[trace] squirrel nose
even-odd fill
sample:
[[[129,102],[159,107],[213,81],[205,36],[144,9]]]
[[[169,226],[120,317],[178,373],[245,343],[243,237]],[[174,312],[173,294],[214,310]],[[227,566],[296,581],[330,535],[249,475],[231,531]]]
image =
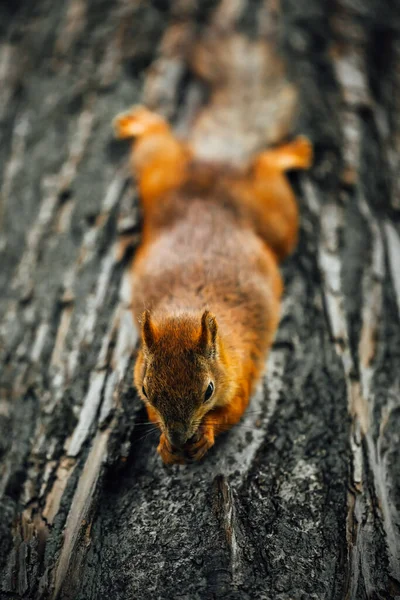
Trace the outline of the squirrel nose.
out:
[[[168,429],[168,436],[170,443],[174,446],[179,448],[183,446],[187,440],[187,431],[184,425],[180,423],[173,423]]]

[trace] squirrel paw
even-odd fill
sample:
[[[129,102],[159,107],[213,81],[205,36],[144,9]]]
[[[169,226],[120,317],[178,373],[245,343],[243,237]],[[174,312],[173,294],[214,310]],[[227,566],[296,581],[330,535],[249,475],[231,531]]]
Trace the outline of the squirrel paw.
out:
[[[214,432],[213,428],[209,427],[201,431],[199,440],[190,446],[188,453],[192,461],[197,461],[202,459],[206,453],[214,444]]]
[[[137,137],[151,133],[168,127],[166,121],[158,114],[149,110],[145,107],[141,105],[135,105],[130,109],[117,115],[113,121],[113,125],[116,138],[120,139]]]
[[[309,138],[303,135],[299,135],[301,136],[296,137],[290,145],[295,157],[295,167],[307,169],[310,168],[313,162],[313,146]]]
[[[271,169],[277,171],[285,171],[293,169],[307,169],[311,167],[313,160],[313,147],[311,142],[306,136],[300,135],[290,142],[284,145],[264,151],[257,155],[254,162],[255,171],[254,172],[255,177],[263,179],[270,177]]]
[[[164,433],[162,433],[160,437],[160,441],[158,446],[157,451],[161,457],[164,463],[168,465],[177,464],[184,464],[185,460],[179,453],[175,452]]]

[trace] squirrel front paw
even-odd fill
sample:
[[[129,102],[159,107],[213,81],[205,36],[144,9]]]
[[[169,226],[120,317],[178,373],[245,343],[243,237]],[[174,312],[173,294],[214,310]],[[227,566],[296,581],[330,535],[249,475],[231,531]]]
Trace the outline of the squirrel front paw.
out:
[[[188,455],[192,461],[198,461],[202,459],[206,453],[214,444],[215,439],[214,435],[214,431],[212,427],[208,427],[199,432],[199,439],[195,443],[191,444],[187,451]]]
[[[185,462],[184,457],[177,452],[171,445],[164,433],[162,433],[160,437],[160,441],[158,446],[157,451],[161,457],[164,463],[168,465],[177,464],[184,464]]]

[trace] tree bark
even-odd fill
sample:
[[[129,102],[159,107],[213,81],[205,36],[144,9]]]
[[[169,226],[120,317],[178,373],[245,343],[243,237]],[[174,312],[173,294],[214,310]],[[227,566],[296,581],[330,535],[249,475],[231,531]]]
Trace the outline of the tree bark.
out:
[[[0,290],[0,598],[95,600],[109,596],[116,599],[345,599],[354,600],[400,598],[400,233],[399,222],[400,200],[400,12],[398,3],[379,0],[278,0],[140,1],[71,0],[67,3],[39,0],[0,6]],[[201,464],[165,468],[156,453],[157,436],[149,432],[145,413],[131,385],[136,341],[130,313],[127,267],[140,235],[140,208],[127,165],[128,145],[112,141],[111,121],[117,112],[139,101],[165,114],[201,155],[242,162],[254,151],[300,131],[315,143],[315,166],[308,175],[292,177],[301,209],[301,234],[297,251],[284,265],[285,292],[281,324],[268,362],[266,375],[241,424],[220,438]]]

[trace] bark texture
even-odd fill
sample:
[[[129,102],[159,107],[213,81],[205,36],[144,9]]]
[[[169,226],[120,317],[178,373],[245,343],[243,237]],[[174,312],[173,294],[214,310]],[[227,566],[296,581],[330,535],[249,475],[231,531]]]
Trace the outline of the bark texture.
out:
[[[0,598],[94,600],[108,597],[117,599],[357,600],[400,598],[400,177],[400,8],[396,0],[174,0],[69,0],[2,3],[0,20]],[[316,163],[311,173],[294,179],[301,210],[301,237],[296,253],[283,267],[286,286],[282,320],[264,380],[241,424],[219,439],[202,464],[164,468],[156,454],[156,435],[149,434],[143,409],[131,387],[135,340],[130,313],[126,268],[140,232],[140,210],[127,167],[128,146],[112,141],[111,121],[117,112],[142,101],[173,119],[179,132],[189,135],[199,154],[242,161],[253,151],[297,131],[310,136],[315,146]]]

